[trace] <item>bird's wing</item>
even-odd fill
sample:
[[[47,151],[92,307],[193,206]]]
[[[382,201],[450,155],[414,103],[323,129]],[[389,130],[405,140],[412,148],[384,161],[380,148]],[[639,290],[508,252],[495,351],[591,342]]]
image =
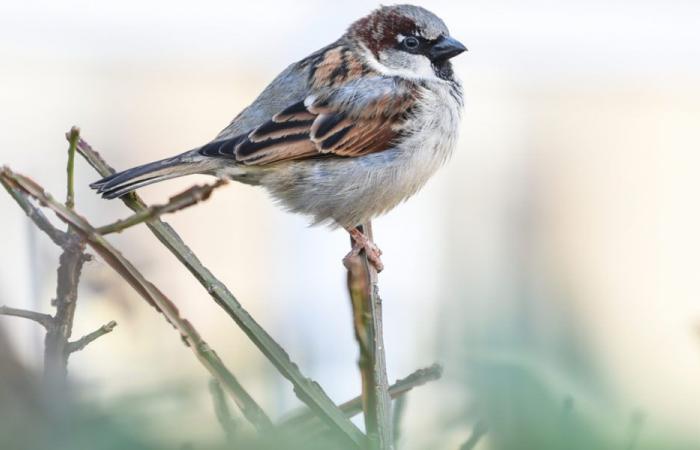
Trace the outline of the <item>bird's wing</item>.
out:
[[[272,116],[269,120],[246,133],[210,143],[200,149],[200,153],[207,156],[232,158],[241,163],[249,165],[260,165],[295,159],[302,159],[327,154],[346,157],[359,156],[388,149],[400,134],[402,126],[415,104],[418,93],[416,86],[399,79],[376,76],[355,80],[337,87],[317,90],[303,101],[295,103]]]

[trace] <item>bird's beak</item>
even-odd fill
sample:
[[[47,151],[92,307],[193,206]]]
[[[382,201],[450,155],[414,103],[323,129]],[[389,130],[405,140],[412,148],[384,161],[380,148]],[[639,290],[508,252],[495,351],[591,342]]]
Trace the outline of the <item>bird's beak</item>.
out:
[[[429,55],[431,60],[437,61],[450,59],[468,50],[461,42],[449,36],[441,36],[431,49]]]

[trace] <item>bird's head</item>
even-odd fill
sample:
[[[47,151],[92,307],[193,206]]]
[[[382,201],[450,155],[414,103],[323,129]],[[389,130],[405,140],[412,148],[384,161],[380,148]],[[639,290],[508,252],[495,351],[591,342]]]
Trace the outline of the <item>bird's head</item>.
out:
[[[414,79],[438,79],[450,81],[454,79],[450,59],[467,50],[465,46],[450,36],[448,28],[440,18],[426,9],[411,5],[382,6],[351,25],[346,35],[364,49],[371,64],[382,73]]]

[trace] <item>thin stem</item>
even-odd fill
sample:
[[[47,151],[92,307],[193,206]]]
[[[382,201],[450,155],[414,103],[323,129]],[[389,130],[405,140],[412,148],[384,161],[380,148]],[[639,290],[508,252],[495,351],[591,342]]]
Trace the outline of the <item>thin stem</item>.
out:
[[[0,306],[0,315],[11,316],[22,318],[26,319],[31,320],[41,325],[48,330],[52,326],[53,320],[52,316],[45,314],[32,311],[8,307],[6,306]]]
[[[0,182],[6,190],[34,224],[50,238],[56,245],[60,246],[64,245],[67,239],[67,233],[54,227],[41,210],[34,206],[30,200],[24,195],[12,184],[10,180],[2,178]]]
[[[75,204],[74,181],[74,163],[77,144],[80,137],[80,129],[74,126],[71,129],[68,134],[69,147],[68,150],[67,175],[67,191],[66,206],[71,209],[73,209]]]
[[[348,288],[352,302],[355,332],[360,351],[358,364],[362,378],[362,399],[365,425],[371,449],[390,450],[394,448],[391,414],[391,404],[386,367],[383,334],[381,300],[378,293],[378,275],[374,265],[369,262],[366,254],[363,250],[358,257],[352,257],[347,260],[348,276]],[[358,228],[372,242],[372,224],[368,222]]]
[[[213,190],[228,183],[224,180],[220,180],[215,183],[208,185],[198,186],[194,186],[181,193],[170,198],[168,203],[160,205],[153,205],[141,210],[126,218],[104,226],[97,229],[98,233],[104,235],[116,232],[120,232],[135,225],[155,219],[165,214],[172,213],[194,205],[209,198]]]
[[[117,325],[117,321],[110,321],[110,322],[102,326],[96,330],[82,337],[76,341],[68,343],[67,351],[69,354],[82,350],[88,345],[99,338],[113,331]]]

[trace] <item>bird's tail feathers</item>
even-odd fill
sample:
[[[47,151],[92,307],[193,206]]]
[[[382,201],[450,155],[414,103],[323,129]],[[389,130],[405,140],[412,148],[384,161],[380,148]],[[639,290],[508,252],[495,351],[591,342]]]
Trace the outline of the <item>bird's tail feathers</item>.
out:
[[[105,198],[110,199],[120,197],[138,188],[161,181],[182,176],[199,173],[206,173],[212,170],[214,161],[210,158],[203,158],[196,149],[173,157],[138,166],[109,176],[89,185]]]

